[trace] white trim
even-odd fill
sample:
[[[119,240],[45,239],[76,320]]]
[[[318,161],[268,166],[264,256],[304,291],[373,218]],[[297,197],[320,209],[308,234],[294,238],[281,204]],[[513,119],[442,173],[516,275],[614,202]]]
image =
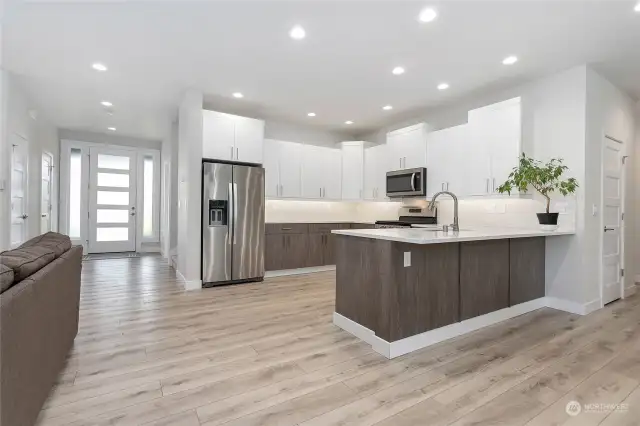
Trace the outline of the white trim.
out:
[[[185,291],[200,290],[202,289],[202,280],[186,280],[184,276],[180,273],[180,271],[176,269],[176,275],[179,280],[183,283],[184,289]]]
[[[637,290],[637,288],[636,284],[632,284],[629,286],[625,287],[623,295],[623,298],[627,298],[635,294]]]
[[[271,271],[267,271],[264,276],[265,278],[276,277],[305,274],[321,272],[330,271],[337,269],[335,265],[327,265],[325,266],[312,267],[304,268],[292,269]]]
[[[337,326],[359,338],[372,346],[373,350],[391,359],[435,344],[456,337],[487,327],[541,308],[547,307],[581,315],[585,315],[600,308],[600,300],[598,299],[583,305],[578,303],[550,297],[543,297],[537,299],[449,325],[392,342],[388,342],[375,335],[375,332],[335,312],[333,316],[333,323]]]
[[[640,274],[639,274],[635,276],[635,282],[636,284],[640,284]]]

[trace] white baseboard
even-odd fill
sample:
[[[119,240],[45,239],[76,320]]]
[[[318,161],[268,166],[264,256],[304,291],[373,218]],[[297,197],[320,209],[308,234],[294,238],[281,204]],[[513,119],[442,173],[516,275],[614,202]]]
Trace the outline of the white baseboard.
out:
[[[636,275],[635,278],[635,282],[636,284],[640,284],[640,274],[638,275]]]
[[[198,290],[202,289],[202,281],[200,280],[186,280],[185,278],[180,271],[176,269],[176,275],[178,279],[182,282],[185,290],[188,291],[194,290]]]
[[[370,344],[374,350],[390,359],[433,345],[437,343],[487,327],[541,308],[547,307],[581,315],[585,315],[600,308],[600,298],[584,305],[574,302],[551,297],[543,297],[537,299],[449,325],[392,342],[388,342],[375,335],[375,332],[335,312],[333,316],[333,323],[339,327]]]
[[[265,274],[265,278],[276,277],[305,274],[321,272],[330,271],[337,269],[335,265],[327,265],[325,266],[312,267],[304,268],[292,269],[272,271],[267,271]]]
[[[635,284],[631,284],[631,285],[626,287],[624,290],[623,298],[626,298],[631,296],[635,294],[637,290],[637,285]]]

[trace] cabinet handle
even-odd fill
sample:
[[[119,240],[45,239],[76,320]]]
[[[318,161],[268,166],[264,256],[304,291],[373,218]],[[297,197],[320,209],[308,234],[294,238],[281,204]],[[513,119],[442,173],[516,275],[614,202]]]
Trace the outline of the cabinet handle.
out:
[[[402,168],[402,158],[399,158],[399,168]]]
[[[486,180],[486,193],[489,193],[489,183],[490,179],[488,177]]]
[[[284,230],[282,231],[288,231],[293,229],[290,227],[284,227],[280,229]]]
[[[280,185],[280,196],[283,196],[283,185]]]
[[[494,177],[493,179],[492,192],[496,193],[495,192],[496,181]]]
[[[444,183],[441,183],[441,190],[444,191]]]
[[[233,161],[234,157],[234,147],[232,146],[230,146],[231,152],[231,158]]]
[[[239,148],[236,148],[236,160],[239,159]]]
[[[319,191],[319,197],[322,198],[322,189],[320,186]]]
[[[279,186],[280,185],[276,184],[276,195],[278,196],[280,195],[279,190]]]
[[[446,182],[446,190],[449,191],[449,182]]]

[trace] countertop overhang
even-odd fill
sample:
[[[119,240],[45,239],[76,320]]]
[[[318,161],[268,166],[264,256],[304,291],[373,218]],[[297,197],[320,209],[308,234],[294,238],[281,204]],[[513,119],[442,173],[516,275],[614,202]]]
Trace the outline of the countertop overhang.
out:
[[[347,230],[334,230],[330,232],[335,234],[365,238],[393,241],[416,244],[434,244],[484,240],[558,236],[575,235],[575,229],[566,229],[560,228],[553,231],[545,231],[541,229],[531,228],[503,228],[481,227],[470,227],[467,229],[464,228],[457,232],[449,230],[446,234],[441,230],[436,230],[432,228],[389,228],[383,229]]]

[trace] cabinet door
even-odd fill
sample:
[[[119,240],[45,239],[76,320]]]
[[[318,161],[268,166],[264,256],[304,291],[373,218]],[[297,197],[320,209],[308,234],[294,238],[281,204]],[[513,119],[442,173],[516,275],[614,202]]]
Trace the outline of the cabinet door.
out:
[[[283,269],[284,240],[285,236],[282,234],[267,234],[265,237],[265,270],[270,271]]]
[[[387,167],[389,171],[403,169],[404,151],[404,144],[406,140],[404,133],[399,131],[387,134],[387,142],[388,152],[387,163],[388,163]]]
[[[380,201],[386,201],[390,199],[386,195],[386,173],[391,170],[388,168],[389,164],[388,160],[389,154],[389,149],[386,143],[375,147],[376,152],[375,154],[377,162],[376,165],[376,169],[374,177],[375,187],[376,187],[375,198]]]
[[[323,255],[324,265],[336,265],[335,252],[335,235],[330,233],[325,235],[324,242],[324,246]]]
[[[322,198],[323,177],[324,155],[324,148],[310,145],[302,145],[302,166],[301,170],[302,184],[302,189],[301,193],[303,198],[316,199]]]
[[[467,163],[466,145],[469,138],[467,125],[461,125],[434,132],[428,134],[427,153],[427,196],[431,197],[436,193],[440,191],[445,190],[452,192],[459,196],[467,195],[465,166]]]
[[[295,269],[305,267],[307,262],[309,239],[309,234],[286,234],[284,237],[284,246],[282,264],[282,269]]]
[[[263,166],[265,170],[265,196],[271,198],[275,198],[280,196],[280,167],[279,163],[281,157],[280,142],[272,140],[265,140],[264,145],[264,157]]]
[[[491,186],[493,193],[497,192],[496,188],[506,181],[513,168],[517,166],[521,150],[521,110],[519,98],[496,104],[496,108],[492,110],[488,118],[492,124],[489,148],[491,161],[491,175],[492,179]]]
[[[342,155],[341,150],[332,148],[322,148],[324,152],[323,155],[324,160],[322,165],[321,178],[321,183],[323,187],[323,198],[326,199],[338,200],[342,199]]]
[[[310,267],[320,266],[325,264],[323,259],[324,247],[325,233],[310,233],[308,237],[308,245],[307,258],[305,266]]]
[[[447,151],[450,145],[450,140],[448,129],[433,132],[428,135],[427,144],[427,198],[431,198],[438,192],[445,190],[446,174],[446,169],[452,166],[448,161],[448,155]]]
[[[387,135],[387,143],[389,151],[389,164],[390,170],[394,170],[421,167],[426,167],[426,136],[424,124],[420,124],[392,132]]]
[[[213,111],[203,110],[203,158],[223,160],[230,161],[235,159],[235,116],[228,114]]]
[[[264,121],[245,117],[235,116],[235,160],[245,162],[259,164],[263,163],[264,124]]]
[[[279,146],[280,188],[280,197],[287,198],[300,198],[302,194],[301,165],[302,167],[302,145],[297,143],[285,142],[280,141]]]
[[[485,196],[491,193],[491,174],[489,144],[490,131],[487,128],[485,117],[486,113],[481,110],[474,110],[469,112],[469,129],[470,137],[466,147],[465,163],[466,177],[466,184],[467,194],[471,196]]]
[[[380,151],[377,146],[364,149],[364,169],[363,173],[364,177],[363,188],[364,189],[363,198],[367,200],[376,200],[376,188],[379,183],[378,173],[380,173],[379,162],[379,156],[378,154]],[[342,178],[346,180],[346,177]]]
[[[364,149],[362,143],[343,143],[341,152],[342,156],[342,199],[347,200],[359,200],[364,198],[364,188],[363,184],[364,176]]]

